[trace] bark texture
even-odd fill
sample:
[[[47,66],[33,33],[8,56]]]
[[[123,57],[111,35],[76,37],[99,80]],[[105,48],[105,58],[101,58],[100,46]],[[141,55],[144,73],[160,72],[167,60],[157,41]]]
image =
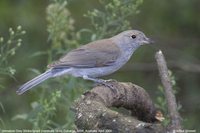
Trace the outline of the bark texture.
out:
[[[103,129],[106,131],[114,133],[164,133],[165,129],[159,122],[157,118],[157,114],[158,112],[148,94],[144,89],[134,84],[130,83],[113,82],[109,82],[110,85],[112,85],[112,89],[103,85],[95,87],[90,91],[86,92],[81,98],[76,101],[73,108],[76,115],[76,120],[75,122],[78,129],[85,130],[90,130],[99,131]],[[112,107],[118,108],[122,107],[128,110],[131,113],[120,113],[112,109]]]
[[[180,117],[179,113],[177,109],[177,105],[175,95],[173,93],[172,85],[171,80],[169,75],[167,66],[166,61],[163,54],[162,55],[162,51],[158,51],[155,56],[157,63],[161,80],[162,82],[165,93],[165,99],[166,97],[168,111],[170,118],[171,123],[168,125],[168,129],[170,133],[171,132],[181,129],[181,124]]]

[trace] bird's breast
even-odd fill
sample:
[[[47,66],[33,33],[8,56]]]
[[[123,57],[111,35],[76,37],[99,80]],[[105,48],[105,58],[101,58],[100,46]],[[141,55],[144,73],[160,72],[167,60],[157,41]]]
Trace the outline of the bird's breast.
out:
[[[123,53],[121,55],[116,62],[117,64],[122,66],[123,65],[127,63],[131,57],[134,52],[134,50],[132,49],[128,49],[121,52]]]

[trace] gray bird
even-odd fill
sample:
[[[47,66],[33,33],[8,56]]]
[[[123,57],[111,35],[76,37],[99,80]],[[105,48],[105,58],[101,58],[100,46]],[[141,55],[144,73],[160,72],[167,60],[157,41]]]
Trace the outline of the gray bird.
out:
[[[136,49],[142,45],[145,44],[151,43],[150,39],[146,37],[144,33],[140,31],[136,30],[127,30],[116,35],[110,38],[99,40],[89,43],[71,51],[61,58],[48,66],[48,70],[42,74],[29,81],[23,85],[17,90],[17,94],[21,94],[32,88],[37,85],[46,80],[50,78],[65,75],[71,75],[75,77],[81,77],[84,79],[93,81],[99,83],[103,83],[103,84],[107,82],[107,80],[99,79],[97,78],[103,76],[108,75],[116,71],[122,67],[130,58]]]

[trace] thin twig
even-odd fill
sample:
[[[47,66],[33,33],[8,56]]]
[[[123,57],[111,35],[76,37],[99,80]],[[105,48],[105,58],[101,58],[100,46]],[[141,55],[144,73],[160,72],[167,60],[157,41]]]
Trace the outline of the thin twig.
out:
[[[165,95],[167,102],[168,110],[171,122],[169,126],[169,130],[172,130],[170,131],[181,129],[181,125],[180,118],[179,114],[177,110],[177,106],[176,101],[174,93],[173,95],[172,85],[168,72],[168,70],[164,56],[162,53],[161,49],[160,51],[156,52],[155,58],[156,58],[157,63],[158,67],[161,80],[164,87]]]

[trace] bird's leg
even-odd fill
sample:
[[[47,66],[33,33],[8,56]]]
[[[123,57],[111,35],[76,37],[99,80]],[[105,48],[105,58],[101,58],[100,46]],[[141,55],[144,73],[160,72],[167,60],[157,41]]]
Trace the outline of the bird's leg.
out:
[[[106,80],[103,81],[107,82],[117,82],[117,80],[113,79],[110,79]]]
[[[112,80],[106,80],[94,78],[89,77],[86,75],[84,75],[83,78],[84,79],[93,81],[99,84],[101,84],[110,88],[112,92],[116,93],[116,91],[112,84],[111,84],[107,82],[116,81],[111,79]]]
[[[86,74],[85,76],[84,74],[83,79],[88,80],[95,81],[93,82],[99,83],[103,83],[104,82],[105,84],[106,80],[94,78],[88,77]]]
[[[84,75],[83,77],[84,78],[82,79],[89,80],[99,83],[105,82],[103,83],[108,82],[116,82],[116,80],[112,79],[105,80],[103,79],[92,78],[87,76],[88,75]]]

